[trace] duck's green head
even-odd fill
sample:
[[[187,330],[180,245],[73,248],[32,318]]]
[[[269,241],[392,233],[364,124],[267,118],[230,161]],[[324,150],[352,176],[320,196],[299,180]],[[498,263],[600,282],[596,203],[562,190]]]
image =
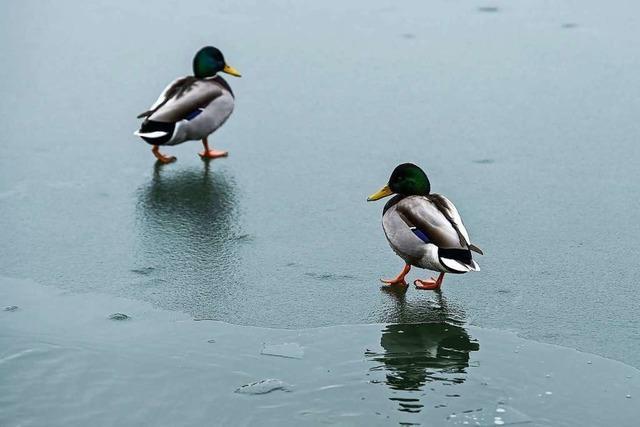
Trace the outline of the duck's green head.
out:
[[[427,196],[430,192],[430,183],[427,176],[423,170],[414,164],[410,163],[404,163],[395,168],[387,184],[378,191],[367,198],[367,201],[374,201],[395,194],[399,194],[404,196],[419,195]]]
[[[241,77],[241,74],[234,68],[227,64],[221,51],[214,47],[208,46],[199,50],[194,57],[193,62],[193,71],[195,76],[199,78],[213,77],[219,72],[223,72],[237,77]]]

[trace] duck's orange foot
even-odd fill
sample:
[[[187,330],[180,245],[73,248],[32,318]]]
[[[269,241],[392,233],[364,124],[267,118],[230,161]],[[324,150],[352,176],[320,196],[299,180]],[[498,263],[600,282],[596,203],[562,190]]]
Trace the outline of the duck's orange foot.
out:
[[[398,278],[394,279],[380,279],[381,282],[384,283],[389,286],[408,286],[408,285],[404,279],[404,277],[403,277],[399,279]]]
[[[403,269],[401,273],[395,278],[393,279],[380,279],[381,282],[391,286],[404,286],[404,287],[408,286],[405,280],[406,275],[407,275],[410,270],[411,266],[408,264],[406,264]]]
[[[435,290],[440,289],[441,284],[440,286],[436,279],[432,278],[431,279],[425,280],[415,280],[414,283],[416,289],[425,290]]]
[[[213,159],[217,158],[226,157],[228,156],[228,151],[216,150],[210,149],[212,150],[201,151],[199,154],[202,159]]]
[[[425,290],[440,290],[444,277],[444,273],[441,273],[437,279],[433,278],[433,277],[429,279],[425,280],[415,280],[414,283],[416,289]]]
[[[174,156],[167,156],[163,155],[161,156],[157,156],[157,161],[163,164],[166,164],[171,163],[176,161],[178,159]]]
[[[157,145],[152,148],[152,152],[156,158],[160,163],[165,164],[171,163],[177,160],[175,156],[170,156],[160,153],[159,148]]]

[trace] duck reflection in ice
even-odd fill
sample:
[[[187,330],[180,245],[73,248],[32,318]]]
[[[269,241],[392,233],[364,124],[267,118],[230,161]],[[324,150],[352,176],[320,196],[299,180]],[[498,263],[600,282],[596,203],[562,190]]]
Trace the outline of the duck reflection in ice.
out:
[[[461,314],[459,309],[454,317],[450,312],[444,297],[439,293],[436,302],[429,305],[424,304],[412,307],[406,304],[402,306],[398,321],[408,318],[414,321],[423,313],[425,323],[388,324],[382,331],[382,336],[380,341],[381,351],[367,351],[366,356],[375,361],[381,363],[370,370],[384,373],[383,381],[392,391],[393,395],[390,399],[399,402],[400,410],[406,412],[419,412],[424,405],[419,401],[426,384],[431,383],[430,388],[440,385],[450,386],[464,382],[470,362],[470,353],[479,350],[479,343],[470,337],[460,320]],[[404,294],[396,296],[404,303]],[[406,309],[417,313],[405,313]],[[398,394],[399,390],[407,392]]]
[[[211,170],[213,166],[207,162],[204,166],[185,170],[166,170],[163,165],[156,164],[151,182],[138,191],[138,219],[141,245],[137,252],[135,272],[146,276],[144,283],[147,287],[152,286],[151,298],[161,305],[188,311],[195,315],[219,318],[220,313],[207,313],[202,311],[209,301],[213,298],[231,301],[238,296],[234,294],[235,285],[239,280],[237,267],[239,247],[246,238],[241,232],[236,184],[232,176],[224,170]],[[233,304],[217,304],[218,307],[228,307]]]

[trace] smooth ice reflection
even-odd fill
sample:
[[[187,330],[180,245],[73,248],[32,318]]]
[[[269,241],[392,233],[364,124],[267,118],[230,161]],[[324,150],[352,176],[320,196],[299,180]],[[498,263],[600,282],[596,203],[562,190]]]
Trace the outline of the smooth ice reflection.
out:
[[[156,164],[151,181],[139,190],[137,208],[139,243],[135,256],[137,267],[131,270],[136,274],[139,286],[155,288],[165,304],[182,309],[186,307],[193,311],[198,311],[200,305],[212,300],[237,299],[238,295],[232,293],[241,279],[237,269],[239,261],[238,246],[246,240],[237,220],[240,214],[238,189],[232,176],[205,162],[202,167],[178,170]],[[220,318],[222,313],[212,313],[213,317]]]
[[[374,371],[384,370],[385,374],[385,384],[392,390],[415,392],[425,390],[425,384],[433,382],[448,385],[459,384],[465,382],[466,370],[469,366],[470,353],[479,350],[479,343],[470,337],[466,330],[461,326],[444,322],[418,324],[396,324],[386,326],[382,333],[380,344],[383,349],[382,353],[369,351],[365,353],[370,360],[382,363],[370,369]],[[390,400],[398,400],[401,411],[417,412],[422,406],[419,393],[412,393],[410,397],[391,396]]]
[[[389,399],[398,402],[399,411],[414,413],[420,412],[426,403],[423,396],[431,394],[436,386],[450,386],[463,383],[465,381],[471,353],[479,350],[479,342],[472,338],[464,327],[465,313],[459,306],[453,305],[439,292],[424,294],[424,298],[417,301],[407,301],[407,289],[389,287],[384,289],[390,300],[391,308],[386,314],[383,320],[396,323],[387,325],[382,331],[380,342],[380,351],[366,351],[367,359],[379,363],[370,370],[384,373],[383,383],[389,387],[390,393]],[[452,397],[458,395],[451,389],[439,391]]]

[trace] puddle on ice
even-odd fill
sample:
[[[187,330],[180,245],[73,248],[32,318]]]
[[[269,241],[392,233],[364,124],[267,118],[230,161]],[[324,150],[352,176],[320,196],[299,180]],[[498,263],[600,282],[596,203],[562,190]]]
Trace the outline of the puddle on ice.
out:
[[[287,425],[353,424],[356,415],[360,425],[397,425],[403,423],[427,425],[508,425],[531,422],[537,425],[604,425],[607,414],[617,413],[621,425],[634,425],[635,419],[630,399],[640,388],[634,367],[565,348],[528,341],[509,333],[472,327],[459,322],[352,325],[294,330],[253,328],[218,322],[193,322],[188,316],[155,309],[133,301],[96,294],[69,294],[28,281],[1,278],[0,299],[16,304],[26,316],[3,315],[4,334],[0,334],[0,346],[6,353],[0,365],[0,394],[4,400],[0,424],[15,425],[28,412],[42,425],[87,425],[98,415],[112,424],[155,421],[154,425],[204,425],[213,415],[226,417],[221,424]],[[107,327],[103,307],[121,307],[136,319],[124,328]],[[261,395],[270,394],[260,405],[246,406],[246,400],[237,395]],[[157,401],[179,404],[182,411],[158,413]],[[71,408],[78,422],[64,424]],[[618,398],[601,401],[602,391]],[[76,396],[94,396],[89,403]],[[127,399],[122,399],[121,389],[128,389]],[[29,391],[32,399],[21,398]]]

